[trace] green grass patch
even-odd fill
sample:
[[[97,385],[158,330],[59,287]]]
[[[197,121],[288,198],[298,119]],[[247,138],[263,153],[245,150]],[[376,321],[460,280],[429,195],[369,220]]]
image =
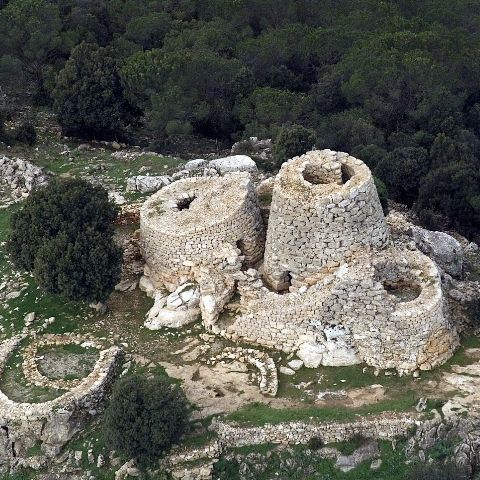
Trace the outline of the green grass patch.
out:
[[[313,406],[294,408],[280,409],[276,409],[262,403],[252,403],[226,416],[227,420],[249,425],[277,424],[285,422],[314,420],[322,422],[347,422],[356,420],[361,416],[376,414],[388,411],[400,412],[411,411],[418,399],[415,390],[408,390],[395,398],[369,405],[365,405],[357,408],[337,407],[317,407]]]

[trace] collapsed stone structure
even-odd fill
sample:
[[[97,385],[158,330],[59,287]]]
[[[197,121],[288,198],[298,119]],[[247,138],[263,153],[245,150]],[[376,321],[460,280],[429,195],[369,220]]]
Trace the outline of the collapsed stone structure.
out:
[[[119,371],[123,358],[123,351],[118,347],[114,346],[99,352],[99,357],[91,373],[68,390],[51,400],[40,403],[27,403],[15,402],[0,391],[0,471],[6,472],[10,469],[25,467],[37,468],[45,463],[47,458],[52,458],[59,454],[62,448],[75,434],[83,429],[90,418],[96,415],[103,408],[105,399]],[[25,339],[26,335],[17,335],[6,340],[0,344],[0,375],[5,369],[7,362]],[[39,344],[62,345],[73,343],[79,344],[87,339],[74,336],[61,335],[44,335],[38,339]],[[37,447],[41,453],[33,456],[27,453]]]
[[[188,281],[198,283],[200,291],[200,308],[205,328],[230,339],[297,354],[309,368],[324,365],[349,365],[363,362],[381,369],[393,368],[402,373],[410,373],[418,369],[430,369],[449,358],[458,344],[458,335],[448,319],[438,269],[430,259],[411,246],[395,243],[390,236],[370,170],[363,162],[345,153],[324,150],[310,152],[285,162],[274,181],[268,227],[264,227],[255,191],[248,173],[234,173],[215,178],[190,178],[173,183],[148,199],[141,211],[141,233],[147,273],[155,287],[172,291]],[[235,310],[228,307],[236,293]]]

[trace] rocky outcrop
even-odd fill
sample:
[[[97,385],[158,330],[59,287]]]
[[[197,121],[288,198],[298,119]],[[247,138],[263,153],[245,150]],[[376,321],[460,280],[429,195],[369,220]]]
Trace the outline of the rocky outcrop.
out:
[[[170,293],[165,290],[154,290],[153,292],[148,288],[150,294],[154,299],[154,304],[147,314],[147,318],[144,325],[150,330],[158,330],[164,327],[173,328],[180,328],[193,322],[200,318],[200,310],[199,306],[200,300],[200,290],[197,284],[190,282],[179,286],[174,292]],[[146,280],[141,283],[141,288],[145,288]]]
[[[463,273],[463,249],[461,245],[457,240],[447,233],[436,231],[432,231],[416,226],[412,226],[411,230],[413,238],[418,248],[433,259],[442,270],[456,278],[461,278]]]
[[[45,186],[48,182],[48,176],[43,169],[23,159],[18,158],[14,159],[4,156],[0,156],[0,181],[6,184],[11,189],[13,197],[20,198],[26,198],[32,190],[38,187]]]

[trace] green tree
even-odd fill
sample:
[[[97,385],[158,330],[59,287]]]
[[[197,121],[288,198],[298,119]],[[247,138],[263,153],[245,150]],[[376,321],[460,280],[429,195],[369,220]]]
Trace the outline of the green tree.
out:
[[[443,215],[450,219],[451,225],[468,234],[474,233],[480,226],[480,175],[478,167],[462,163],[456,163],[435,169],[427,174],[419,190],[418,197],[415,207],[422,220],[436,213]],[[439,225],[430,225],[435,228]]]
[[[278,168],[286,161],[296,156],[301,155],[312,149],[315,143],[315,134],[313,130],[304,127],[300,125],[291,125],[293,126],[284,125],[281,129],[275,143],[274,150],[274,156],[276,164]]]
[[[178,442],[187,429],[188,425],[189,407],[184,394],[179,386],[170,384],[167,380],[157,377],[148,379],[139,375],[134,375],[121,380],[115,384],[109,404],[105,412],[104,421],[105,436],[110,446],[118,451],[127,459],[133,458],[142,466],[152,465],[158,458],[174,444]]]
[[[92,44],[82,43],[73,50],[63,69],[59,74],[53,94],[54,98],[54,107],[57,113],[59,122],[65,134],[89,138],[115,138],[122,137],[126,127],[133,119],[133,110],[124,97],[123,90],[118,73],[118,64],[111,49],[99,47]]]
[[[36,282],[47,291],[61,294],[68,298],[77,300],[102,301],[106,299],[119,278],[122,258],[121,250],[114,244],[112,223],[117,216],[117,209],[108,199],[107,193],[103,188],[94,186],[82,180],[68,179],[53,179],[48,185],[33,192],[27,199],[22,208],[11,217],[11,232],[7,242],[7,250],[17,267],[33,272]]]
[[[379,161],[375,171],[378,176],[386,185],[389,191],[396,200],[406,203],[407,205],[411,205],[417,197],[418,192],[421,182],[429,170],[429,163],[427,151],[419,147],[406,147],[402,148],[398,148]]]
[[[44,103],[49,101],[49,93],[46,89],[49,73],[49,65],[63,60],[68,54],[68,47],[62,39],[62,21],[59,7],[55,2],[48,0],[16,0],[8,3],[5,8],[0,10],[0,63],[6,64],[5,57],[9,57],[8,62],[10,68],[15,67],[20,75],[14,76],[14,83],[9,82],[11,89],[20,94],[24,89],[23,80],[31,83],[34,88],[34,98],[37,102]]]

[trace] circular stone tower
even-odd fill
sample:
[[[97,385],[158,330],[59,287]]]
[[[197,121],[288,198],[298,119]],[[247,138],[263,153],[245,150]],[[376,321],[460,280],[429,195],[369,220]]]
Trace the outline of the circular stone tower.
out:
[[[291,284],[297,286],[315,282],[316,275],[338,267],[343,260],[365,247],[381,248],[388,243],[389,235],[382,209],[370,170],[363,162],[342,152],[324,150],[310,152],[285,162],[275,180],[267,234],[264,269],[265,280],[276,290],[287,289]]]
[[[192,268],[200,265],[208,252],[214,252],[227,242],[241,249],[245,265],[252,265],[261,259],[263,254],[265,233],[257,197],[248,173],[236,173],[214,178],[196,177],[180,180],[164,188],[152,196],[145,202],[140,211],[140,226],[144,255],[152,282],[157,288],[165,287],[172,291],[180,285],[193,278]]]

